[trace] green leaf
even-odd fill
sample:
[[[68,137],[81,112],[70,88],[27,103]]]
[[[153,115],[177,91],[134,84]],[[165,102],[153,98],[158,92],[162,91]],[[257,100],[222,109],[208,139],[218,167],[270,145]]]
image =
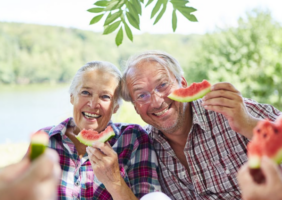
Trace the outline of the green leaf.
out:
[[[191,14],[189,13],[193,12],[198,10],[192,7],[181,6],[177,7],[174,7],[182,13]]]
[[[117,19],[117,18],[121,16],[122,12],[121,10],[113,14],[109,13],[109,14],[106,19],[104,23],[104,27],[105,26],[111,23]]]
[[[172,13],[172,27],[174,33],[177,27],[177,20],[176,9],[174,9]]]
[[[156,18],[154,24],[152,25],[154,25],[160,20],[164,13],[166,9],[167,4],[167,0],[165,4],[163,4],[163,8],[162,9]]]
[[[144,0],[140,0],[141,3],[144,3]]]
[[[151,16],[151,20],[154,16],[159,10],[163,2],[163,0],[158,0],[155,6],[152,11]]]
[[[136,8],[132,3],[128,1],[126,4],[126,6],[128,9],[129,13],[130,13],[134,16],[137,21],[138,21],[139,18],[137,9]]]
[[[139,30],[140,30],[139,25],[139,24],[135,18],[133,17],[131,13],[127,12],[126,11],[126,15],[129,22],[132,26]]]
[[[192,14],[187,13],[183,13],[181,12],[183,16],[187,18],[189,21],[196,22],[198,21],[196,17]]]
[[[118,5],[120,1],[116,0],[111,0],[105,9],[105,11],[110,11],[115,10],[113,8]]]
[[[129,27],[125,21],[124,22],[124,27],[128,38],[132,41],[133,41],[133,37],[131,29]]]
[[[186,6],[184,5],[190,1],[184,0],[171,0],[170,2],[175,6]]]
[[[119,9],[125,4],[125,0],[111,0],[107,7],[106,6],[105,11],[112,11],[118,9]]]
[[[92,9],[88,9],[87,11],[93,13],[99,13],[105,11],[104,8],[90,8]]]
[[[123,38],[123,31],[121,26],[116,36],[115,41],[117,46],[120,46],[118,45],[122,44]]]
[[[147,4],[144,6],[146,7],[151,4],[154,0],[148,0]]]
[[[104,35],[109,34],[116,30],[119,26],[121,22],[122,21],[118,21],[116,22],[112,23],[114,24],[109,25],[104,28],[104,32],[103,33]]]
[[[132,0],[132,2],[137,11],[138,14],[141,15],[142,15],[142,10],[141,5],[139,0]]]
[[[94,24],[100,21],[100,20],[103,16],[105,14],[101,14],[99,15],[98,15],[92,18],[91,22],[90,20],[90,25]]]
[[[109,1],[96,1],[98,2],[94,3],[94,5],[98,6],[105,7],[109,4]]]

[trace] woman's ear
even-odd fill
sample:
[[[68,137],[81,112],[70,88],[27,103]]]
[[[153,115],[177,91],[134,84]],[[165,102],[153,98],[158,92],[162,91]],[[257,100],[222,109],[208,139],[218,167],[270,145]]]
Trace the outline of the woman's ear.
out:
[[[73,94],[71,94],[70,97],[70,102],[73,106],[74,99]]]
[[[181,80],[181,86],[184,88],[186,88],[188,85],[186,80],[182,75]]]

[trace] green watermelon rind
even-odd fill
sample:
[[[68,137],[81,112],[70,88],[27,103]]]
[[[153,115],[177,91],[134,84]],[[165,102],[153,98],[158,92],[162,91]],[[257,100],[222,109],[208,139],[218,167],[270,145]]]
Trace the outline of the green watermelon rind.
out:
[[[111,131],[109,132],[103,136],[96,140],[94,140],[84,139],[80,134],[75,137],[81,142],[81,143],[86,145],[88,146],[92,146],[93,143],[99,141],[97,142],[101,142],[103,143],[109,140],[115,136],[115,135],[114,131]]]
[[[41,131],[32,135],[31,138],[30,148],[29,155],[30,160],[32,161],[38,157],[45,152],[46,147],[48,146],[49,138],[48,134],[42,131]]]
[[[261,158],[262,157],[256,156],[249,156],[248,163],[249,167],[252,169],[256,169],[260,168]],[[271,159],[277,164],[281,164],[282,162],[282,149],[281,149],[272,157],[269,158]]]
[[[185,98],[176,95],[172,93],[169,96],[168,94],[168,98],[169,98],[176,101],[181,102],[191,102],[203,97],[204,96],[211,91],[211,90],[210,86],[209,88],[205,89],[193,96],[183,97]]]

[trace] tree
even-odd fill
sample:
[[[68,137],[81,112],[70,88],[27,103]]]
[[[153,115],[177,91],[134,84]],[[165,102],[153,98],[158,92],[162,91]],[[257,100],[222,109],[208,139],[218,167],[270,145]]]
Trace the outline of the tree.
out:
[[[107,16],[104,23],[104,30],[103,34],[109,34],[116,30],[118,30],[115,40],[117,46],[122,45],[123,37],[123,32],[125,31],[128,38],[133,42],[133,35],[130,26],[140,30],[140,17],[142,14],[142,4],[144,4],[144,0],[99,0],[94,3],[95,7],[87,10],[90,12],[97,14],[90,22],[90,24],[94,24],[100,21],[103,16]],[[172,20],[172,28],[174,32],[177,27],[177,17],[176,12],[179,12],[190,21],[195,22],[197,21],[197,18],[191,13],[197,10],[195,8],[186,6],[189,1],[187,0],[155,0],[156,3],[151,13],[151,19],[156,16],[154,21],[154,25],[161,19],[166,10],[169,1],[173,5]],[[151,4],[154,0],[148,0],[145,6],[146,7]]]
[[[191,73],[191,69],[197,70],[198,78],[201,79],[200,77],[209,79],[212,82],[227,81],[232,83],[242,92],[243,96],[255,99],[260,102],[269,103],[281,109],[282,109],[281,101],[282,93],[282,32],[282,28],[280,24],[274,21],[269,11],[257,10],[257,9],[247,13],[246,17],[238,19],[238,27],[234,28],[228,28],[224,30],[220,30],[214,33],[205,35],[202,39],[200,45],[196,51],[190,69],[186,71]]]

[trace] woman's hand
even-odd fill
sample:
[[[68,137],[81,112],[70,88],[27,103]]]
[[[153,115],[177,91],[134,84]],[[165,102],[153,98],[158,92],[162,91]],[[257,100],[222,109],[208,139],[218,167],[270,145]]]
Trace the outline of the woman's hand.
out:
[[[102,182],[108,190],[111,190],[111,188],[115,188],[115,186],[121,186],[122,182],[122,178],[120,174],[120,172],[117,153],[114,151],[108,142],[107,143],[95,142],[91,147],[87,147],[86,150],[93,169],[95,175],[98,179],[98,180]]]

